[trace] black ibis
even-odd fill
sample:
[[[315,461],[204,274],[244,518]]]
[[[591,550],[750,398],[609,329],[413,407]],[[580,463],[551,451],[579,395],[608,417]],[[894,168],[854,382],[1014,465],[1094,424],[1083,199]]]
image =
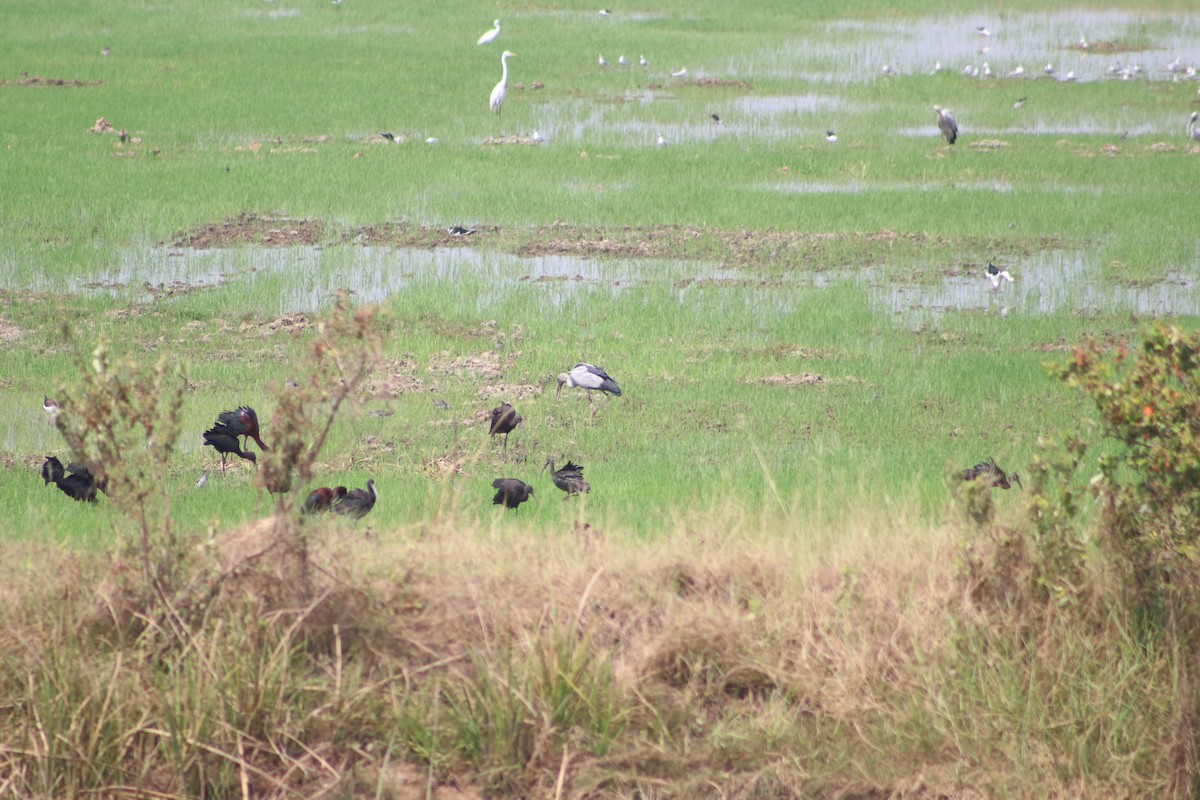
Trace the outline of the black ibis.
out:
[[[238,437],[247,438],[252,438],[263,451],[270,451],[260,438],[260,431],[258,419],[255,410],[247,406],[242,406],[234,411],[226,411],[218,414],[218,424],[223,424]],[[243,441],[243,447],[247,444]]]
[[[978,463],[962,472],[961,477],[965,480],[980,480],[988,487],[998,487],[1002,489],[1010,489],[1014,483],[1019,487],[1023,488],[1018,473],[1006,474],[996,463],[993,457],[987,461]]]
[[[534,495],[533,487],[516,478],[500,478],[493,481],[492,485],[497,491],[493,499],[493,504],[503,505],[508,509],[518,509],[520,504]]]
[[[559,375],[557,380],[556,399],[564,385],[570,388],[580,387],[587,390],[588,402],[592,403],[591,395],[595,390],[608,395],[605,404],[614,396],[619,396],[623,393],[614,380],[602,369],[593,365],[581,362],[573,366],[570,371]],[[595,417],[597,410],[593,405],[592,417]]]
[[[231,453],[256,464],[256,457],[254,453],[242,450],[237,433],[227,425],[222,422],[217,422],[212,428],[203,434],[204,444],[213,447],[221,456],[221,471],[224,472],[226,463],[226,456]]]
[[[986,274],[992,285],[993,290],[998,288],[1002,279],[1011,283],[1014,280],[1007,270],[1002,270],[994,265],[993,263],[989,262],[986,268]]]
[[[508,434],[516,428],[523,420],[522,416],[516,412],[515,408],[510,403],[504,403],[492,410],[490,421],[489,436],[500,434],[505,435],[504,446],[506,450]]]
[[[339,486],[333,489],[326,487],[321,487],[312,491],[307,497],[302,505],[301,513],[306,514],[328,511],[334,503],[342,498],[348,493],[344,486]]]
[[[371,511],[377,499],[374,479],[369,479],[366,488],[347,491],[333,502],[332,509],[334,513],[346,515],[359,520]]]
[[[70,497],[82,502],[95,502],[97,490],[104,491],[103,482],[96,479],[86,467],[71,462],[65,469],[59,459],[53,456],[47,456],[40,472],[46,485],[52,482],[64,493]]]
[[[950,145],[954,145],[958,134],[958,127],[955,117],[947,110],[935,104],[934,109],[938,116],[938,126],[942,134]]]
[[[553,457],[549,457],[543,467],[543,471],[548,467],[555,486],[566,493],[564,500],[573,495],[590,492],[590,486],[583,478],[583,467],[569,461],[561,468],[556,470]]]

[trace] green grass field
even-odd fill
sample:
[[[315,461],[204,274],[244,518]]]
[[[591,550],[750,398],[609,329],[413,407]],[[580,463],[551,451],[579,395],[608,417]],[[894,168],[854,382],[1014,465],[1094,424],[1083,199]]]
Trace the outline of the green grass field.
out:
[[[988,457],[1023,472],[1041,440],[1090,417],[1089,400],[1046,377],[1085,338],[1132,345],[1156,318],[1194,329],[1200,314],[1200,242],[1196,225],[1200,146],[1185,130],[1200,84],[1167,65],[1200,63],[1200,17],[1188,3],[1159,2],[1152,8],[1019,2],[965,13],[943,2],[738,5],[671,2],[599,16],[595,5],[222,0],[201,7],[182,3],[7,4],[0,11],[0,402],[10,409],[4,434],[0,510],[11,547],[67,542],[66,552],[107,552],[128,526],[114,503],[74,504],[39,477],[44,455],[68,453],[41,405],[43,395],[68,397],[96,340],[143,368],[164,356],[186,376],[181,439],[163,474],[176,533],[199,538],[247,528],[271,513],[272,501],[243,462],[225,472],[200,436],[220,412],[246,403],[258,409],[266,442],[288,381],[306,376],[318,323],[342,287],[381,310],[382,362],[338,416],[308,484],[293,487],[292,507],[315,485],[378,485],[381,500],[357,529],[392,554],[458,530],[481,565],[496,542],[555,542],[586,527],[657,554],[681,539],[746,535],[774,554],[780,546],[869,559],[891,537],[953,563],[950,474]],[[1058,759],[1055,744],[1039,755],[1055,778],[1028,791],[1002,779],[986,787],[997,796],[1044,796],[1043,790],[1156,796],[1166,785],[1151,743]],[[815,774],[861,781],[805,783],[809,792],[904,792],[905,783],[881,764],[838,749]],[[955,738],[985,742],[1005,725],[938,731],[910,707],[866,737],[885,749],[892,724],[909,758]],[[661,796],[624,780],[564,794],[557,760],[531,781],[505,774],[480,785],[552,796]],[[603,366],[624,390],[592,419],[581,391],[555,392],[555,376],[580,360]],[[541,468],[548,456],[584,464],[592,493],[565,503]],[[505,475],[534,483],[539,501],[510,514],[491,504],[491,480]],[[526,420],[507,443],[488,440],[488,413],[507,400]],[[502,115],[487,110],[503,49],[515,51]],[[732,743],[764,734],[696,724],[711,745],[727,732],[731,765],[754,761]],[[417,730],[405,727],[404,757],[435,772],[462,764],[421,755]],[[962,130],[953,148],[938,136],[934,104],[952,109]],[[1020,524],[1021,493],[997,496],[1005,523]],[[1015,277],[994,291],[983,273],[992,261]],[[576,603],[590,573],[573,576],[558,601]],[[675,721],[660,720],[637,735],[679,736]],[[94,787],[25,782],[47,796]],[[473,44],[497,16],[504,28],[494,44]],[[970,769],[1011,768],[994,750]],[[962,68],[988,61],[993,77],[964,78]],[[1109,766],[1133,750],[1146,760],[1106,771]],[[348,526],[323,519],[318,529],[345,537]],[[477,230],[466,238],[445,234],[455,224]],[[1137,63],[1131,81],[1107,73]],[[922,628],[913,641],[954,635]],[[569,743],[601,758],[592,739]],[[432,575],[446,562],[425,552]],[[765,636],[786,649],[790,633]]]

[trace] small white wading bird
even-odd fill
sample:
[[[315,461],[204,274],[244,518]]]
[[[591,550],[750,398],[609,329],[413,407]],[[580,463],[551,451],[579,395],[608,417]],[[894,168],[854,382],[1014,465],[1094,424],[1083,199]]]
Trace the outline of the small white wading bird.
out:
[[[657,136],[656,140],[657,146],[664,147],[668,144],[663,134],[659,133]]]
[[[570,388],[578,387],[587,390],[588,402],[592,404],[592,392],[599,391],[607,395],[605,405],[611,400],[611,396],[619,396],[623,393],[614,380],[602,369],[590,364],[580,362],[573,366],[570,371],[559,375],[557,381],[556,398],[559,396],[564,385]],[[593,419],[599,409],[593,405],[591,415]]]
[[[507,77],[507,59],[516,55],[515,53],[506,50],[502,54],[501,58],[502,62],[502,78],[493,89],[490,96],[489,105],[490,110],[495,112],[501,115],[502,107],[506,95]]]
[[[477,41],[477,45],[482,45],[490,43],[496,40],[500,34],[501,28],[500,20],[496,19],[493,24],[493,29],[486,32],[479,37]]]
[[[1200,119],[1200,112],[1193,111],[1190,116],[1188,127],[1190,138],[1194,141],[1200,141],[1200,126],[1197,124]]]
[[[606,68],[608,65],[608,63],[601,53],[598,58],[598,63],[601,68]]]
[[[1007,270],[1002,270],[995,266],[993,263],[989,262],[986,269],[986,274],[992,285],[993,290],[998,289],[1002,279],[1013,283],[1013,278]]]
[[[827,130],[826,135],[826,141],[831,144],[836,143],[838,138],[835,132],[831,130]]]

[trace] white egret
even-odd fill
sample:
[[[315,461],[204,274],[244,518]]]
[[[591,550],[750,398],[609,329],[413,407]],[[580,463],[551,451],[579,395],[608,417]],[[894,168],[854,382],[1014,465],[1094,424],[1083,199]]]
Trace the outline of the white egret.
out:
[[[623,54],[621,54],[618,59],[618,66],[628,66],[628,62]]]
[[[991,77],[992,73],[989,65],[986,61],[981,65],[982,73],[984,77]]]
[[[538,130],[534,130],[530,138],[533,143],[538,144],[543,143],[545,140],[543,136],[539,134]]]
[[[440,140],[436,137],[430,137],[425,140],[425,143],[431,145],[438,144]]]
[[[493,24],[493,29],[486,32],[479,37],[477,41],[477,45],[482,45],[487,44],[495,40],[499,36],[501,29],[501,25],[500,20],[496,19]]]
[[[892,76],[893,72],[892,68],[888,64],[884,64],[881,69],[883,76]]]
[[[936,61],[934,66],[930,74],[937,74],[939,73],[944,69],[940,61]]]
[[[958,132],[958,128],[956,120],[952,114],[947,110],[935,104],[934,109],[938,116],[938,126],[941,132],[949,144],[953,145],[956,140]]]
[[[659,133],[656,138],[656,142],[658,146],[663,147],[667,145],[667,142],[663,134]]]
[[[644,68],[648,68],[648,61],[644,55],[639,55],[639,64]]]
[[[681,68],[677,70],[670,73],[671,77],[678,78],[684,77],[687,73],[687,68]]]
[[[1007,77],[1012,78],[1018,78],[1024,76],[1025,72],[1023,65],[1018,65],[1016,68],[1008,73]]]
[[[489,105],[490,110],[500,114],[506,93],[507,77],[507,59],[517,54],[507,50],[502,53],[501,59],[502,63],[502,78],[493,89],[490,96]]]
[[[608,65],[608,63],[601,53],[598,58],[598,63],[601,68],[606,68]]]
[[[1064,81],[1068,82],[1072,82],[1076,81],[1076,77],[1075,72],[1072,70],[1067,73],[1064,79]]]
[[[1052,63],[1047,63],[1043,70],[1044,74],[1048,76],[1052,76],[1055,70]]]

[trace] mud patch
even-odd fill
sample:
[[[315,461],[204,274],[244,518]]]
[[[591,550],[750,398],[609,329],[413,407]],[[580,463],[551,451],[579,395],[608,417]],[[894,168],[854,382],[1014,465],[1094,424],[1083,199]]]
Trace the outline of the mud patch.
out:
[[[0,318],[0,345],[10,344],[20,339],[24,332],[20,327]]]
[[[145,291],[150,295],[153,300],[168,299],[183,296],[212,287],[200,284],[177,281],[154,285],[147,282],[144,286]]]
[[[692,80],[679,82],[677,85],[692,86],[703,88],[729,88],[749,91],[753,91],[753,85],[747,81],[734,79],[722,79],[710,77],[693,79]]]
[[[312,245],[321,241],[325,228],[324,221],[312,219],[297,219],[249,214],[241,214],[224,222],[205,225],[193,230],[179,233],[172,240],[172,247],[187,247],[199,250],[250,245],[265,247],[284,247]]]
[[[478,396],[485,399],[494,398],[510,402],[514,399],[523,400],[539,396],[544,393],[544,387],[530,384],[496,382],[482,385],[477,392]],[[490,408],[486,413],[489,418],[491,413]]]
[[[739,379],[743,384],[759,384],[771,386],[796,387],[809,386],[828,383],[822,375],[816,373],[806,372],[799,374],[778,374],[769,376]]]
[[[537,146],[539,142],[528,136],[511,135],[506,137],[488,137],[483,140],[483,144],[488,145],[512,145]]]
[[[498,352],[484,352],[470,356],[456,357],[448,353],[442,353],[432,359],[429,368],[431,374],[449,377],[461,377],[465,376],[473,380],[497,381],[502,378],[502,374]]]
[[[12,79],[0,80],[0,87],[14,86],[21,87],[50,87],[73,88],[99,86],[103,84],[103,80],[88,81],[47,77],[22,75],[19,79]]]
[[[1085,43],[1078,42],[1063,49],[1084,54],[1113,54],[1145,51],[1153,49],[1146,45],[1138,45],[1116,41],[1093,41]]]
[[[383,397],[394,398],[406,393],[424,392],[427,388],[424,380],[418,375],[419,365],[413,360],[400,358],[391,360],[386,366],[387,372],[386,376],[371,383],[368,387],[368,391],[372,394]]]

